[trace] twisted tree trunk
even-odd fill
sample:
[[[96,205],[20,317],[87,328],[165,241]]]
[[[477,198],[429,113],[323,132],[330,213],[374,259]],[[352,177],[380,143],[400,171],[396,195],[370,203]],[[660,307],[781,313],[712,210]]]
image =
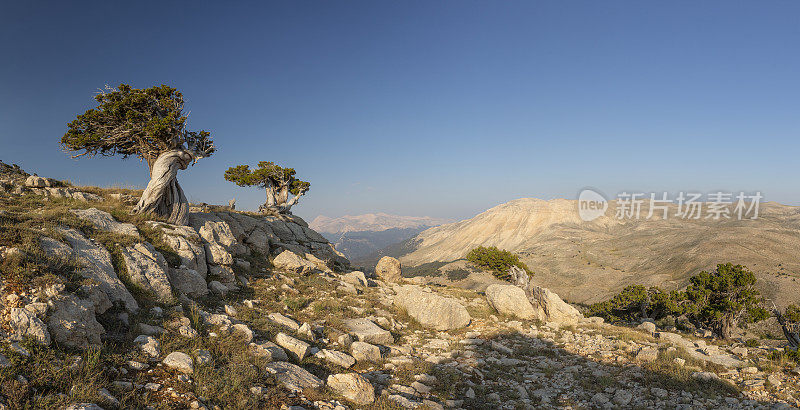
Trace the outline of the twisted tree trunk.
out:
[[[187,150],[177,149],[160,154],[153,163],[150,172],[151,178],[141,198],[132,211],[134,213],[146,213],[151,212],[168,218],[169,223],[177,225],[188,225],[188,202],[177,180],[177,171],[186,169],[194,157]]]

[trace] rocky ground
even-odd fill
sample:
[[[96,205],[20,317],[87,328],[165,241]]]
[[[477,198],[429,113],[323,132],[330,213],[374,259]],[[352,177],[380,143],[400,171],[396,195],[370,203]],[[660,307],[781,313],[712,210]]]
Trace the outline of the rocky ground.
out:
[[[47,179],[45,183],[93,196],[60,196],[25,174],[15,179],[0,174],[5,193],[0,193],[0,268],[3,274],[2,301],[3,341],[0,345],[0,391],[2,406],[10,408],[207,408],[381,409],[402,408],[780,408],[800,405],[800,369],[773,348],[752,347],[666,331],[649,322],[633,327],[608,325],[598,318],[586,318],[547,289],[533,287],[531,295],[513,285],[493,284],[483,291],[403,283],[397,260],[382,259],[372,276],[349,268],[346,260],[300,218],[250,215],[220,208],[194,209],[189,227],[179,227],[127,213],[137,192],[73,187]]]

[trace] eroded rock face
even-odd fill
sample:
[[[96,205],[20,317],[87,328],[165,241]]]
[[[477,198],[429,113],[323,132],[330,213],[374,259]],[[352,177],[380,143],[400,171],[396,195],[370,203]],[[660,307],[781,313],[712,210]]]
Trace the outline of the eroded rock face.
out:
[[[76,210],[72,210],[70,211],[80,218],[89,221],[97,229],[118,234],[135,236],[139,238],[139,232],[133,224],[127,223],[121,223],[117,221],[107,212],[99,210],[95,208],[88,208],[90,209]]]
[[[51,337],[45,325],[35,314],[28,310],[21,308],[12,308],[9,324],[12,330],[12,332],[9,337],[12,340],[21,341],[26,336],[32,337],[40,343],[48,346],[51,342]]]
[[[414,285],[396,286],[397,293],[394,303],[403,309],[423,326],[441,331],[462,328],[470,324],[471,318],[466,309],[456,300],[425,291]]]
[[[124,260],[130,281],[147,291],[152,292],[161,303],[171,303],[173,300],[170,283],[168,275],[169,268],[166,260],[150,243],[144,242],[128,247],[122,248],[121,252]]]
[[[489,304],[500,313],[528,320],[539,320],[543,321],[547,318],[543,309],[538,306],[534,307],[530,302],[525,294],[524,290],[514,285],[506,285],[495,284],[488,286],[485,293]]]
[[[70,228],[66,229],[58,229],[71,246],[83,266],[79,271],[83,277],[96,281],[101,290],[114,302],[121,302],[127,310],[133,312],[138,311],[138,304],[131,294],[120,280],[114,270],[109,252],[103,247],[92,242],[77,231]]]
[[[401,271],[401,262],[395,258],[387,256],[383,256],[379,261],[375,269],[376,275],[383,280],[387,282],[402,282]]]
[[[357,404],[362,405],[371,404],[375,399],[374,388],[370,382],[362,376],[356,373],[349,373],[345,374],[337,374],[328,376],[327,381],[328,387],[345,398]]]
[[[548,289],[536,286],[532,286],[532,295],[530,300],[535,300],[544,311],[547,321],[563,324],[573,324],[584,317],[577,309],[563,301],[557,294]]]
[[[278,269],[291,272],[300,273],[305,273],[310,272],[316,269],[316,265],[297,254],[289,250],[286,250],[281,253],[272,261],[274,266]]]
[[[185,268],[170,269],[169,272],[170,283],[174,286],[177,292],[193,297],[201,297],[207,295],[209,291],[204,276],[200,274],[195,270],[183,267]]]
[[[157,222],[150,222],[150,226],[155,229],[161,230],[163,239],[181,259],[181,264],[187,268],[195,271],[205,279],[207,272],[207,265],[205,251],[199,235],[192,227],[173,225]]]
[[[51,313],[47,321],[48,328],[54,340],[59,343],[76,348],[83,348],[101,343],[100,335],[106,331],[96,320],[94,303],[90,300],[82,299],[70,294],[61,294],[52,298],[48,302]]]

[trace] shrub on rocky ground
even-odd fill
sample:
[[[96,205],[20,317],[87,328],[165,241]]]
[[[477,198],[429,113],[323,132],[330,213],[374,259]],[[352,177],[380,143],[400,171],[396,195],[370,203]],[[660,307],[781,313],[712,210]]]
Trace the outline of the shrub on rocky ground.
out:
[[[508,272],[511,267],[515,266],[522,269],[530,275],[534,274],[519,258],[519,256],[508,251],[499,249],[496,247],[484,247],[480,246],[471,250],[465,257],[468,261],[482,268],[489,270],[498,278],[504,280],[510,280],[510,276]]]

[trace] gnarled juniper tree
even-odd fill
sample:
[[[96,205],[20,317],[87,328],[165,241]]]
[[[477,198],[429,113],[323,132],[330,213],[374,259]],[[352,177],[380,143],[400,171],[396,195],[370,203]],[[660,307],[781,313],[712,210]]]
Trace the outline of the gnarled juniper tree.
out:
[[[283,213],[290,213],[291,207],[297,203],[300,197],[310,189],[310,183],[295,178],[296,171],[292,168],[284,168],[272,162],[258,162],[258,167],[251,170],[248,165],[239,165],[228,169],[224,176],[226,180],[233,182],[240,186],[256,186],[266,189],[266,201],[258,210],[263,213],[269,211]],[[289,198],[290,193],[294,196]]]
[[[152,212],[167,218],[170,223],[184,225],[188,224],[188,202],[176,178],[178,170],[184,170],[199,159],[210,156],[215,150],[209,132],[203,131],[196,132],[186,130],[187,115],[183,112],[184,101],[182,93],[174,88],[164,85],[139,90],[124,83],[115,89],[107,87],[94,98],[100,104],[80,115],[68,125],[68,130],[61,140],[62,147],[67,151],[80,152],[72,157],[102,155],[136,156],[147,162],[151,178],[141,198],[132,211],[136,213]]]

